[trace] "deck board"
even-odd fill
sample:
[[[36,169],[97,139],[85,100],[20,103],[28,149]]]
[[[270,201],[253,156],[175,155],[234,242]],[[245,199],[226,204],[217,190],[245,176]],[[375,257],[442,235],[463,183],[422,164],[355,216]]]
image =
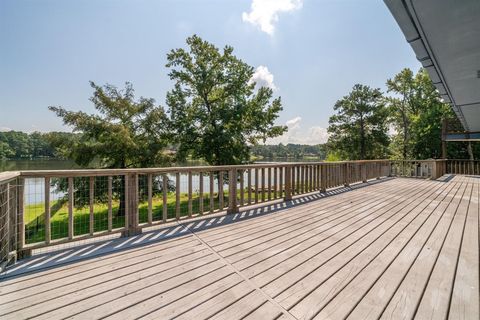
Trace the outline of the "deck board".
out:
[[[479,319],[479,249],[480,181],[478,177],[458,175],[444,182],[414,179],[389,179],[334,192],[329,196],[308,195],[288,203],[280,203],[241,212],[233,216],[206,217],[195,222],[186,221],[173,227],[175,236],[106,254],[74,260],[69,259],[96,250],[94,245],[45,254],[22,261],[16,267],[20,270],[0,277],[0,319],[98,319],[313,319],[369,319],[428,318]],[[119,243],[133,242],[138,240],[120,239]]]

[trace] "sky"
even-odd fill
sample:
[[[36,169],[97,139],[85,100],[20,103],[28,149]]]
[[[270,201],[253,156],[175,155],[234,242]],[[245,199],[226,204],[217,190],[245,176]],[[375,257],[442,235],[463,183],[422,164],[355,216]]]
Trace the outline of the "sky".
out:
[[[72,131],[47,108],[52,105],[93,113],[94,109],[88,98],[93,94],[88,81],[122,87],[126,81],[133,83],[137,97],[151,97],[164,107],[166,92],[172,89],[172,83],[167,76],[166,55],[173,48],[185,47],[185,39],[194,33],[221,48],[227,45],[233,46],[235,55],[255,68],[253,80],[274,90],[274,95],[282,98],[283,109],[276,123],[289,126],[289,132],[267,143],[323,143],[327,138],[326,129],[336,101],[348,93],[354,84],[361,83],[385,90],[385,81],[406,67],[416,71],[420,66],[399,28],[382,0],[70,0],[0,0],[0,130],[43,131]]]

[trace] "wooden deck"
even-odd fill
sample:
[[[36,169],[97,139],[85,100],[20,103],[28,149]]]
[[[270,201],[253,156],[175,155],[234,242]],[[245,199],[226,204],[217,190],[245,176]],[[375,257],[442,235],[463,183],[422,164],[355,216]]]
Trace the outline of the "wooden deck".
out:
[[[143,244],[100,255],[69,261],[80,249],[50,253],[22,261],[14,271],[0,279],[0,319],[38,318],[43,319],[95,319],[99,318],[120,319],[146,318],[151,319],[345,319],[412,319],[479,319],[479,176],[456,176],[443,182],[400,178],[383,181],[327,197],[307,196],[288,205],[278,204],[272,209],[253,210],[236,215],[204,219],[177,225],[170,233],[172,237],[159,240],[148,234],[141,236],[146,239]]]

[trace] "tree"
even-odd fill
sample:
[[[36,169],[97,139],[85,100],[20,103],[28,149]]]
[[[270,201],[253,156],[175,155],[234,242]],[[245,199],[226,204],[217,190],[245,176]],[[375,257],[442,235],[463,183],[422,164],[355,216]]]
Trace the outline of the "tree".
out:
[[[23,132],[17,131],[12,131],[5,132],[0,132],[0,141],[9,146],[9,150],[6,154],[8,158],[13,158],[17,159],[24,158],[32,158],[31,142],[28,134]]]
[[[0,160],[7,159],[12,157],[16,154],[15,153],[10,147],[9,144],[5,142],[0,140]]]
[[[98,114],[87,114],[81,111],[68,111],[61,107],[48,107],[63,119],[64,124],[72,127],[74,132],[81,133],[68,148],[69,157],[78,164],[85,167],[95,161],[98,166],[104,168],[120,168],[145,167],[169,163],[169,157],[163,152],[169,143],[168,119],[163,108],[155,105],[154,99],[141,98],[135,102],[133,86],[127,82],[124,90],[120,90],[111,85],[98,86],[91,81],[91,87],[95,90],[91,99]]]
[[[262,87],[255,91],[255,83],[251,81],[254,69],[233,55],[233,47],[227,46],[221,51],[213,45],[195,35],[186,39],[189,50],[181,49],[174,49],[167,56],[170,79],[175,82],[174,87],[167,95],[166,102],[169,108],[175,140],[178,145],[177,155],[180,160],[191,154],[194,158],[202,158],[211,165],[239,164],[250,161],[250,146],[268,138],[278,136],[286,131],[286,127],[273,125],[275,120],[282,109],[280,97],[272,101],[273,89]]]
[[[389,142],[387,122],[388,113],[384,105],[384,100],[380,89],[373,89],[368,86],[356,84],[348,95],[339,100],[335,103],[334,110],[337,113],[330,117],[328,131],[330,134],[328,142],[329,148],[335,151],[336,156],[350,160],[384,158],[388,155],[388,146]]]
[[[388,92],[394,95],[387,98],[387,104],[390,111],[391,120],[397,133],[392,140],[392,150],[394,155],[404,159],[411,158],[416,159],[437,158],[441,156],[441,133],[442,119],[455,116],[449,106],[441,101],[439,94],[430,79],[426,70],[422,68],[416,75],[409,69],[404,69],[400,72],[392,79],[387,79],[387,86]]]
[[[167,164],[170,160],[168,155],[163,152],[169,142],[168,119],[164,109],[156,105],[154,100],[141,97],[136,102],[132,85],[127,82],[124,91],[110,85],[98,86],[91,81],[91,87],[95,90],[91,99],[98,114],[87,114],[81,111],[76,112],[67,110],[61,107],[48,107],[63,119],[64,124],[72,127],[74,132],[82,133],[71,139],[66,139],[63,144],[68,143],[68,146],[64,146],[57,140],[57,147],[63,149],[71,159],[81,166],[88,167],[94,162],[97,167],[106,168],[125,168],[154,166]],[[76,205],[81,206],[88,203],[88,192],[89,188],[88,179],[75,179],[75,197]],[[95,186],[95,196],[98,201],[104,199],[107,191],[107,179],[96,179]],[[114,178],[114,190],[122,190],[125,182],[124,176]],[[124,192],[120,191],[113,195],[120,199],[119,213],[124,214]],[[66,191],[66,180],[59,180],[57,190]],[[138,183],[142,186],[147,183]]]

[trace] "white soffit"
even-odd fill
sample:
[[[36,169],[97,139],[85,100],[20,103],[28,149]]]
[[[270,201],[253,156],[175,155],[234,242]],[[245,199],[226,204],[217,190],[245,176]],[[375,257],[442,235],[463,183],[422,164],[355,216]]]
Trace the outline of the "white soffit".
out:
[[[467,131],[475,132],[480,130],[480,0],[384,0],[414,51],[417,58],[426,69],[445,101],[451,103],[453,109]]]

